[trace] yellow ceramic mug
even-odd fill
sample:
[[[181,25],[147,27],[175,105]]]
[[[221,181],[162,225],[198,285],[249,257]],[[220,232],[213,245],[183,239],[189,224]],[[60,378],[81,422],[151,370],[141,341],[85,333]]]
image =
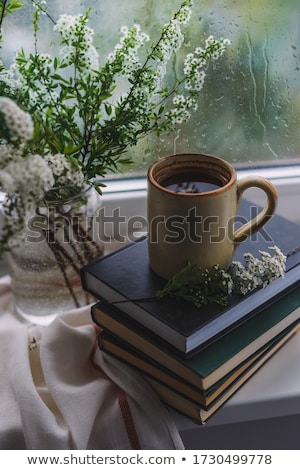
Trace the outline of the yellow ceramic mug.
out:
[[[226,160],[205,154],[178,154],[162,158],[153,163],[148,170],[148,203],[148,244],[150,265],[157,274],[165,279],[169,279],[185,265],[188,260],[208,269],[217,264],[225,270],[229,267],[236,247],[248,237],[259,230],[271,218],[275,211],[277,203],[277,194],[273,185],[267,180],[259,176],[251,176],[238,181],[235,169]],[[234,232],[234,223],[241,197],[244,191],[251,187],[256,187],[261,189],[266,193],[267,199],[265,207],[258,215]]]

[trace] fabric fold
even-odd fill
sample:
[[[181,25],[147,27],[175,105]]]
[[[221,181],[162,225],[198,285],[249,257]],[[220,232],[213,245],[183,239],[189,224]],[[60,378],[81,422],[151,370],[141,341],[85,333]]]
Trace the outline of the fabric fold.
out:
[[[90,306],[72,311],[58,317],[47,327],[28,326],[19,322],[12,314],[12,301],[9,288],[10,280],[7,276],[0,281],[0,370],[1,374],[0,395],[0,449],[24,448],[34,450],[49,449],[95,449],[183,449],[182,440],[168,409],[164,406],[150,386],[137,371],[104,353],[98,348],[97,333],[91,321]]]

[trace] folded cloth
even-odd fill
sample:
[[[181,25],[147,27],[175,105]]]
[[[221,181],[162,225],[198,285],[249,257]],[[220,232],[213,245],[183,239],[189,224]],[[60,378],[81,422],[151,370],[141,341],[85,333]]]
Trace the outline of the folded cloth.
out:
[[[97,345],[97,333],[91,321],[90,306],[78,309],[59,316],[47,327],[27,326],[14,317],[9,276],[0,278],[0,449],[29,449],[33,450],[50,449],[64,450],[71,449],[183,449],[183,445],[177,429],[168,411],[151,388],[138,372],[102,352]]]

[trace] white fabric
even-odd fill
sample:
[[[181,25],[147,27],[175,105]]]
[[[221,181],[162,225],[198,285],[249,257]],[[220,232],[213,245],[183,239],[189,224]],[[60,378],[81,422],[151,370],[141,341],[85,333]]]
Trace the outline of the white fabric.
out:
[[[100,351],[96,344],[96,332],[91,322],[90,307],[75,310],[58,317],[47,327],[28,327],[12,315],[12,300],[10,290],[10,278],[6,276],[0,279],[0,449],[29,449],[33,450],[48,449],[132,449],[133,447],[143,449],[183,449],[183,445],[176,427],[167,410],[150,387],[136,371]],[[129,409],[129,419],[124,419],[118,397],[125,398],[125,411]],[[129,431],[131,417],[136,435]],[[138,443],[132,439],[132,435],[137,437]]]

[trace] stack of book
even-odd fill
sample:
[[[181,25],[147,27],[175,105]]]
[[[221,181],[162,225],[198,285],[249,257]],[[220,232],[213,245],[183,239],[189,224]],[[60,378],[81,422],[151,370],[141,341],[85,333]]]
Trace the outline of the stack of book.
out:
[[[268,223],[268,231],[243,243],[236,252],[236,259],[242,259],[245,251],[255,254],[277,244],[284,253],[288,253],[286,275],[264,288],[260,288],[244,297],[231,299],[226,308],[215,305],[209,305],[198,309],[187,302],[168,299],[157,300],[156,294],[166,282],[154,274],[149,265],[146,236],[82,268],[82,287],[100,300],[91,308],[92,319],[99,328],[99,348],[138,369],[165,403],[202,424],[214,413],[299,329],[300,317],[300,251],[295,249],[299,242],[300,227],[277,215]],[[243,209],[245,215],[249,209],[250,205],[244,204]]]

